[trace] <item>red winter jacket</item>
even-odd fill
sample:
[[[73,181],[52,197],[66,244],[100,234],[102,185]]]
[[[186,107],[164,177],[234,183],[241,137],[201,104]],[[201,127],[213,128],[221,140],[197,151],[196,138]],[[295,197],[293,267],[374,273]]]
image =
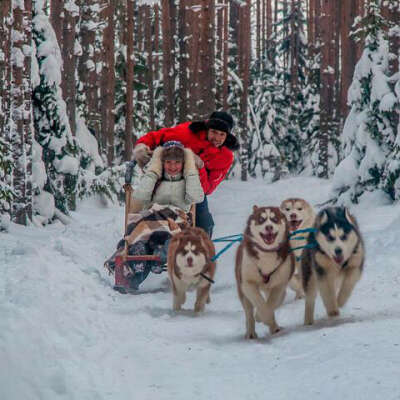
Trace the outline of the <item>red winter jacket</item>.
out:
[[[170,128],[163,128],[157,131],[153,131],[149,132],[137,140],[136,144],[143,143],[152,149],[168,141],[174,140],[179,141],[185,146],[189,148],[202,159],[204,163],[204,167],[199,170],[199,176],[205,194],[209,195],[215,190],[218,185],[224,178],[233,162],[234,157],[232,151],[225,146],[218,148],[214,146],[206,139],[207,133],[206,129],[195,132],[189,128],[190,122],[186,122]]]

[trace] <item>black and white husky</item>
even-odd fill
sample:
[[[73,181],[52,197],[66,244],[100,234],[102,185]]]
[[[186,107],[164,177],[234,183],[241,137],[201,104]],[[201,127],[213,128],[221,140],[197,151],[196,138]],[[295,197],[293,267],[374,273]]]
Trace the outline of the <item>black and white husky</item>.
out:
[[[304,323],[310,326],[314,321],[314,306],[318,288],[329,317],[339,316],[339,307],[343,306],[349,298],[355,285],[361,276],[364,259],[364,244],[355,218],[343,207],[330,207],[319,212],[314,223],[315,232],[310,233],[308,244],[315,247],[306,248],[303,254],[301,263],[302,279],[306,299]]]

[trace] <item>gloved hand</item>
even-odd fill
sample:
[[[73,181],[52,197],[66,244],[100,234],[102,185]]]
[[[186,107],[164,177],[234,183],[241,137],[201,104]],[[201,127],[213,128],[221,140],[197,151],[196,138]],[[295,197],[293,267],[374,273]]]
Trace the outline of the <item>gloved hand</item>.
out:
[[[193,174],[197,174],[197,169],[196,167],[194,153],[189,148],[185,148],[184,151],[184,168],[183,172],[185,176]]]
[[[196,167],[199,169],[203,168],[204,167],[204,163],[203,161],[198,155],[194,154],[194,158]]]
[[[139,144],[134,147],[133,152],[133,156],[134,160],[138,163],[139,167],[143,169],[146,164],[150,161],[152,153],[151,149],[146,145],[142,143]]]
[[[152,171],[153,172],[160,178],[162,177],[162,172],[163,168],[161,158],[161,154],[163,150],[163,147],[157,147],[154,151],[149,164],[148,167],[148,171]]]

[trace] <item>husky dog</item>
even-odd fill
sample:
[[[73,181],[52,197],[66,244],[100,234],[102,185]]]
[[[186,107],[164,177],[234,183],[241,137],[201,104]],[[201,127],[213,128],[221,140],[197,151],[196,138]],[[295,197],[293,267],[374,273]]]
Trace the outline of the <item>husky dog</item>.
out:
[[[215,274],[216,267],[216,263],[211,260],[215,253],[215,248],[213,243],[205,232],[199,228],[192,227],[186,229],[172,237],[169,245],[168,254],[168,271],[173,293],[173,309],[176,311],[180,310],[182,305],[185,303],[187,290],[193,288],[197,288],[197,296],[194,308],[194,312],[199,312],[204,311],[205,303],[210,303],[209,293],[211,284],[208,279],[212,280]]]
[[[314,223],[315,213],[311,205],[303,199],[297,198],[288,198],[281,203],[280,208],[287,218],[289,227],[289,232],[292,233],[297,230],[300,230],[312,227]],[[290,288],[295,291],[296,295],[295,299],[299,299],[304,297],[304,294],[302,286],[301,273],[301,259],[303,248],[307,243],[309,232],[304,232],[291,238],[290,242],[295,258],[295,272],[289,283]]]
[[[260,207],[254,206],[253,211],[248,220],[243,240],[237,250],[235,271],[238,294],[246,315],[246,339],[253,339],[257,337],[255,329],[255,319],[269,326],[270,334],[277,333],[280,329],[275,320],[274,311],[283,301],[287,285],[294,271],[294,258],[290,251],[287,221],[283,213],[276,207]]]
[[[314,321],[314,306],[318,288],[328,315],[332,317],[340,315],[338,307],[342,307],[349,298],[355,285],[361,276],[364,259],[364,244],[355,218],[343,207],[331,207],[320,211],[316,217],[314,226],[316,232],[310,234],[308,244],[315,244],[316,247],[305,249],[301,262],[303,286],[306,298],[304,323],[310,326]]]

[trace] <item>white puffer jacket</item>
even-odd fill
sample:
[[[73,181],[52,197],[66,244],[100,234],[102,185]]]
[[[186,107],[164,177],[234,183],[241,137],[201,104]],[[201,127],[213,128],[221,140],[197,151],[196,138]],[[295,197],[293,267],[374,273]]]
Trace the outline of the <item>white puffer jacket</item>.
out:
[[[143,209],[147,209],[156,203],[162,205],[172,205],[180,208],[186,212],[190,210],[191,204],[203,202],[204,194],[199,178],[198,170],[195,165],[193,152],[189,149],[184,150],[185,156],[183,174],[180,174],[176,177],[167,176],[163,171],[161,159],[162,147],[158,147],[154,152],[148,168],[133,195],[134,198],[143,202]],[[161,173],[163,176],[161,180]]]

